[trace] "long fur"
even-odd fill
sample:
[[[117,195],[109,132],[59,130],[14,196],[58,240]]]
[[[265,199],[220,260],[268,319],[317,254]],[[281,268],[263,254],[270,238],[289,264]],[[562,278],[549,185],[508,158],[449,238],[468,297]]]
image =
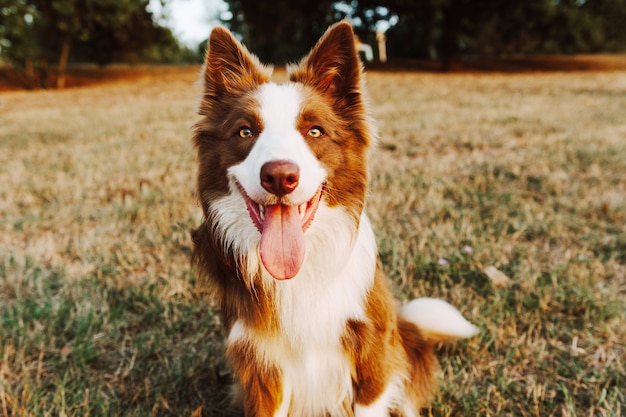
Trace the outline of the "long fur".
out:
[[[432,347],[443,340],[473,335],[476,329],[461,317],[450,313],[451,306],[434,303],[412,304],[399,314],[378,263],[375,237],[364,210],[368,177],[366,159],[375,137],[364,97],[362,73],[351,26],[344,22],[332,26],[300,64],[289,67],[289,83],[278,85],[270,82],[271,68],[264,66],[226,30],[220,27],[211,32],[204,70],[204,87],[199,113],[204,117],[197,123],[193,140],[198,154],[197,192],[204,214],[204,221],[193,233],[193,260],[203,282],[217,298],[227,334],[227,354],[240,387],[246,416],[417,416],[419,408],[426,404],[435,385],[436,361]],[[263,213],[277,207],[300,207],[300,212],[312,213],[312,221],[303,222],[305,252],[294,276],[285,280],[267,268],[268,262],[260,254],[262,233],[266,233]],[[295,167],[297,186],[287,192],[273,192],[263,181],[263,166],[284,160]],[[440,309],[453,324],[430,328],[428,315],[437,316]]]

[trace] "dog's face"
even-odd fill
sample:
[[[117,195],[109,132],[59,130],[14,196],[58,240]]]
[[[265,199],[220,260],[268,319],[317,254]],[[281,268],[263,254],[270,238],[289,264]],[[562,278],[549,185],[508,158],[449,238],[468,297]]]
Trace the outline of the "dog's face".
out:
[[[271,70],[261,64],[225,29],[217,28],[211,33],[204,71],[204,90],[199,113],[205,117],[196,125],[195,143],[199,160],[198,191],[207,220],[223,242],[242,257],[247,257],[258,248],[258,255],[265,270],[276,279],[292,278],[298,274],[305,260],[308,237],[324,225],[316,225],[316,219],[338,210],[347,214],[355,231],[363,208],[367,178],[365,156],[370,140],[370,133],[361,90],[361,66],[356,52],[352,29],[346,22],[331,27],[300,65],[289,68],[290,82],[278,85],[269,81]]]

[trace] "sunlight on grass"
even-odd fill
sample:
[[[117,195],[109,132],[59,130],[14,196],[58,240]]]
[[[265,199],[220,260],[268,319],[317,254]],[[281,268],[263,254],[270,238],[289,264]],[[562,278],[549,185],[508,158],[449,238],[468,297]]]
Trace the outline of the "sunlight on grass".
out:
[[[516,415],[621,416],[625,407],[626,363],[626,148],[626,75],[620,72],[534,75],[441,75],[409,73],[369,73],[370,102],[380,129],[379,148],[372,152],[371,185],[367,207],[377,234],[381,259],[397,296],[403,300],[419,296],[441,297],[453,303],[483,331],[478,337],[441,350],[441,390],[424,416]],[[230,415],[224,398],[228,377],[222,355],[220,323],[209,298],[197,293],[189,261],[191,246],[189,231],[200,222],[201,211],[194,200],[195,158],[190,139],[197,98],[196,69],[107,85],[55,92],[3,93],[0,126],[0,416],[33,415]],[[497,287],[484,271],[492,265],[512,281]]]

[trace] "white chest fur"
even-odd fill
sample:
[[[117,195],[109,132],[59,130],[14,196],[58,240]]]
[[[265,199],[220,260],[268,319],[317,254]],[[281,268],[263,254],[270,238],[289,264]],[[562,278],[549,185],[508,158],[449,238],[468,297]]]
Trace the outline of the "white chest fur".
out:
[[[265,285],[271,285],[275,295],[275,307],[282,327],[279,335],[270,338],[261,334],[253,334],[241,322],[237,322],[231,330],[228,342],[244,341],[254,345],[256,354],[262,362],[278,367],[282,372],[283,402],[276,415],[318,416],[327,413],[340,416],[342,406],[352,400],[351,361],[340,344],[348,319],[365,319],[364,305],[367,292],[372,287],[376,258],[376,247],[373,233],[367,217],[362,216],[360,228],[356,236],[350,235],[349,216],[341,210],[324,207],[317,212],[317,217],[328,217],[315,222],[307,234],[307,259],[305,266],[295,278],[287,281],[276,281],[269,277]],[[315,224],[326,225],[316,230]]]

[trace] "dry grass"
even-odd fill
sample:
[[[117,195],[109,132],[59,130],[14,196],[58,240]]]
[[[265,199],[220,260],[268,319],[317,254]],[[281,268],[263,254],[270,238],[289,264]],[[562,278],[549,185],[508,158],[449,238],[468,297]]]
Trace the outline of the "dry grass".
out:
[[[442,392],[424,416],[621,416],[626,408],[626,314],[624,304],[626,283],[626,74],[587,72],[532,75],[440,75],[409,73],[370,73],[368,81],[373,109],[381,130],[380,148],[374,151],[368,211],[377,230],[382,260],[399,299],[423,295],[446,298],[483,329],[479,337],[441,350]],[[199,223],[200,211],[194,199],[194,159],[189,129],[195,120],[197,70],[169,71],[161,75],[59,92],[13,92],[0,95],[0,416],[54,415],[65,416],[229,415],[223,402],[221,343],[219,323],[206,299],[196,295],[189,263],[189,229]],[[512,280],[494,284],[483,271],[493,265]]]

